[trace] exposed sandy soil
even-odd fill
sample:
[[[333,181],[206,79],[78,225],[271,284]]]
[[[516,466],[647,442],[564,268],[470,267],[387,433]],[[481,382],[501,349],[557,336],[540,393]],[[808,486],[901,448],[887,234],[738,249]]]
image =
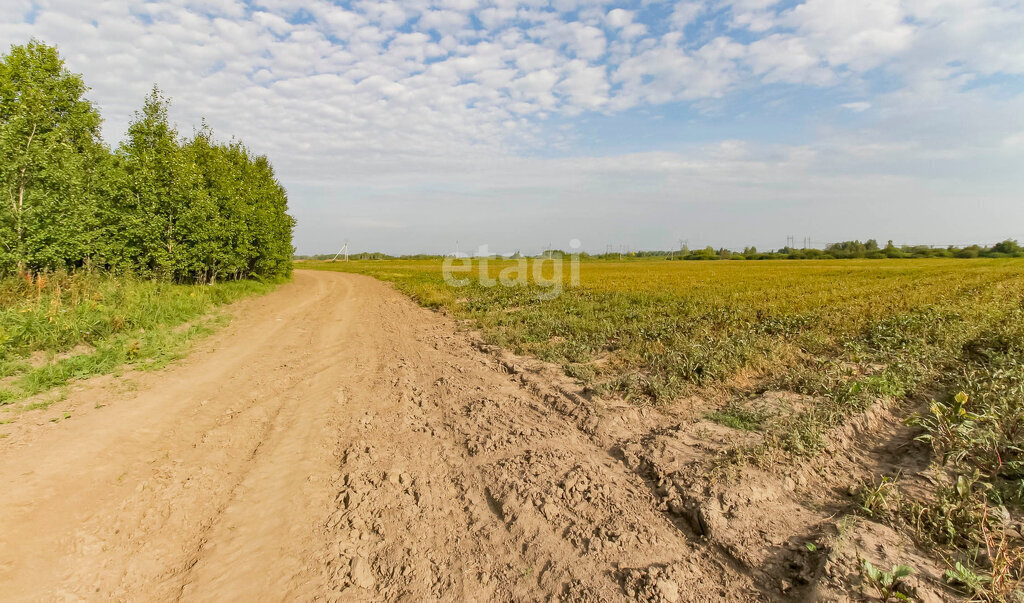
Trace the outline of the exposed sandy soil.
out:
[[[233,324],[198,345],[189,358],[164,371],[93,380],[76,387],[65,401],[1,426],[0,453],[0,599],[9,600],[95,599],[144,600],[699,600],[860,599],[857,554],[887,568],[911,549],[882,524],[841,521],[852,503],[846,489],[869,472],[923,462],[895,421],[880,411],[838,437],[833,455],[784,475],[747,471],[732,485],[707,480],[704,468],[717,449],[747,435],[702,421],[688,404],[660,411],[582,397],[556,369],[489,349],[446,317],[420,308],[388,286],[365,276],[298,270],[294,281],[269,295],[233,306]],[[927,559],[915,559],[917,597],[938,598],[937,572]]]

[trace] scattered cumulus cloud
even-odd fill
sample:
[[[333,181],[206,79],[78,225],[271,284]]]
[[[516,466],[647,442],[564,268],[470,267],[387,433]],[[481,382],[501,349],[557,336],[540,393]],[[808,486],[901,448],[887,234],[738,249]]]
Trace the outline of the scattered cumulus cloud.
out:
[[[10,0],[0,27],[0,40],[18,44],[33,36],[59,46],[73,70],[82,72],[106,119],[105,137],[115,144],[150,86],[157,82],[174,100],[173,117],[182,124],[197,124],[203,117],[220,133],[239,136],[274,160],[302,219],[316,222],[341,210],[339,220],[392,233],[412,222],[386,208],[396,182],[408,203],[429,207],[457,202],[437,198],[437,174],[446,174],[452,190],[483,205],[522,202],[525,197],[569,199],[565,191],[592,190],[591,203],[612,203],[608,174],[618,174],[633,187],[654,170],[664,185],[689,186],[688,193],[741,199],[753,186],[782,187],[779,177],[820,192],[852,189],[827,185],[831,178],[874,177],[906,189],[935,176],[927,167],[943,161],[942,175],[982,181],[1000,200],[1020,179],[992,179],[992,171],[1024,158],[1021,80],[1024,74],[1024,7],[1012,0],[805,0],[796,4],[774,0],[648,0],[620,3],[597,0],[357,0],[350,2],[271,0],[132,0],[86,4],[75,0]],[[639,114],[666,121],[747,115],[781,105],[796,107],[786,118],[806,139],[778,144],[758,134],[739,141],[733,133],[718,142],[665,141],[639,154],[624,132],[621,147],[590,154],[585,136],[574,131],[587,120]],[[343,211],[363,199],[380,201],[379,215],[364,207]],[[300,248],[317,247],[320,240],[300,228]],[[499,176],[502,169],[523,170],[509,179]],[[331,185],[349,192],[332,196]]]

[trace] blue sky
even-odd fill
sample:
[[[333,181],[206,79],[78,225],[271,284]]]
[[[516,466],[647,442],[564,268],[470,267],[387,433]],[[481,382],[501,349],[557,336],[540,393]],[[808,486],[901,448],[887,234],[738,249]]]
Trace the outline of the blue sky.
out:
[[[332,252],[347,238],[353,249],[402,253],[465,250],[486,244],[493,251],[533,250],[579,238],[587,250],[669,248],[682,238],[694,245],[779,247],[789,235],[821,242],[868,237],[911,243],[989,243],[1024,233],[1024,3],[1004,0],[681,0],[515,2],[511,0],[413,0],[398,2],[128,0],[116,3],[7,0],[0,24],[0,42],[20,43],[33,36],[59,46],[72,69],[83,74],[106,120],[104,138],[115,145],[151,84],[158,83],[174,101],[172,115],[185,135],[203,118],[223,137],[237,136],[271,159],[289,192],[299,252]]]

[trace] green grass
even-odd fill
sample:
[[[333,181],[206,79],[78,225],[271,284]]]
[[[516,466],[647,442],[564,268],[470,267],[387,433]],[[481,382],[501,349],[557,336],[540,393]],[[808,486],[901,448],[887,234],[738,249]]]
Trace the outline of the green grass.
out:
[[[61,274],[43,275],[30,283],[18,277],[0,281],[0,406],[57,388],[77,379],[116,372],[128,364],[137,369],[160,368],[183,355],[193,340],[209,333],[227,318],[222,315],[210,315],[218,306],[270,290],[274,284],[252,281],[233,281],[212,285],[179,285],[155,281],[96,274]]]
[[[764,426],[767,416],[762,412],[747,408],[735,401],[722,408],[707,414],[706,418],[731,428],[749,431],[757,431]]]

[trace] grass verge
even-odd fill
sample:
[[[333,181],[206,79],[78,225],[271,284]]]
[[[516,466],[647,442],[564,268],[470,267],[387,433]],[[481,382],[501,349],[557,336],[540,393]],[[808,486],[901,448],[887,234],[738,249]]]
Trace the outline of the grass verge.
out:
[[[114,372],[127,365],[143,369],[160,368],[183,355],[193,340],[209,333],[228,319],[225,315],[210,315],[218,307],[249,296],[268,292],[275,285],[256,281],[231,281],[213,285],[183,285],[93,273],[57,273],[30,279],[13,278],[0,281],[0,405],[6,405],[62,386],[74,380]]]

